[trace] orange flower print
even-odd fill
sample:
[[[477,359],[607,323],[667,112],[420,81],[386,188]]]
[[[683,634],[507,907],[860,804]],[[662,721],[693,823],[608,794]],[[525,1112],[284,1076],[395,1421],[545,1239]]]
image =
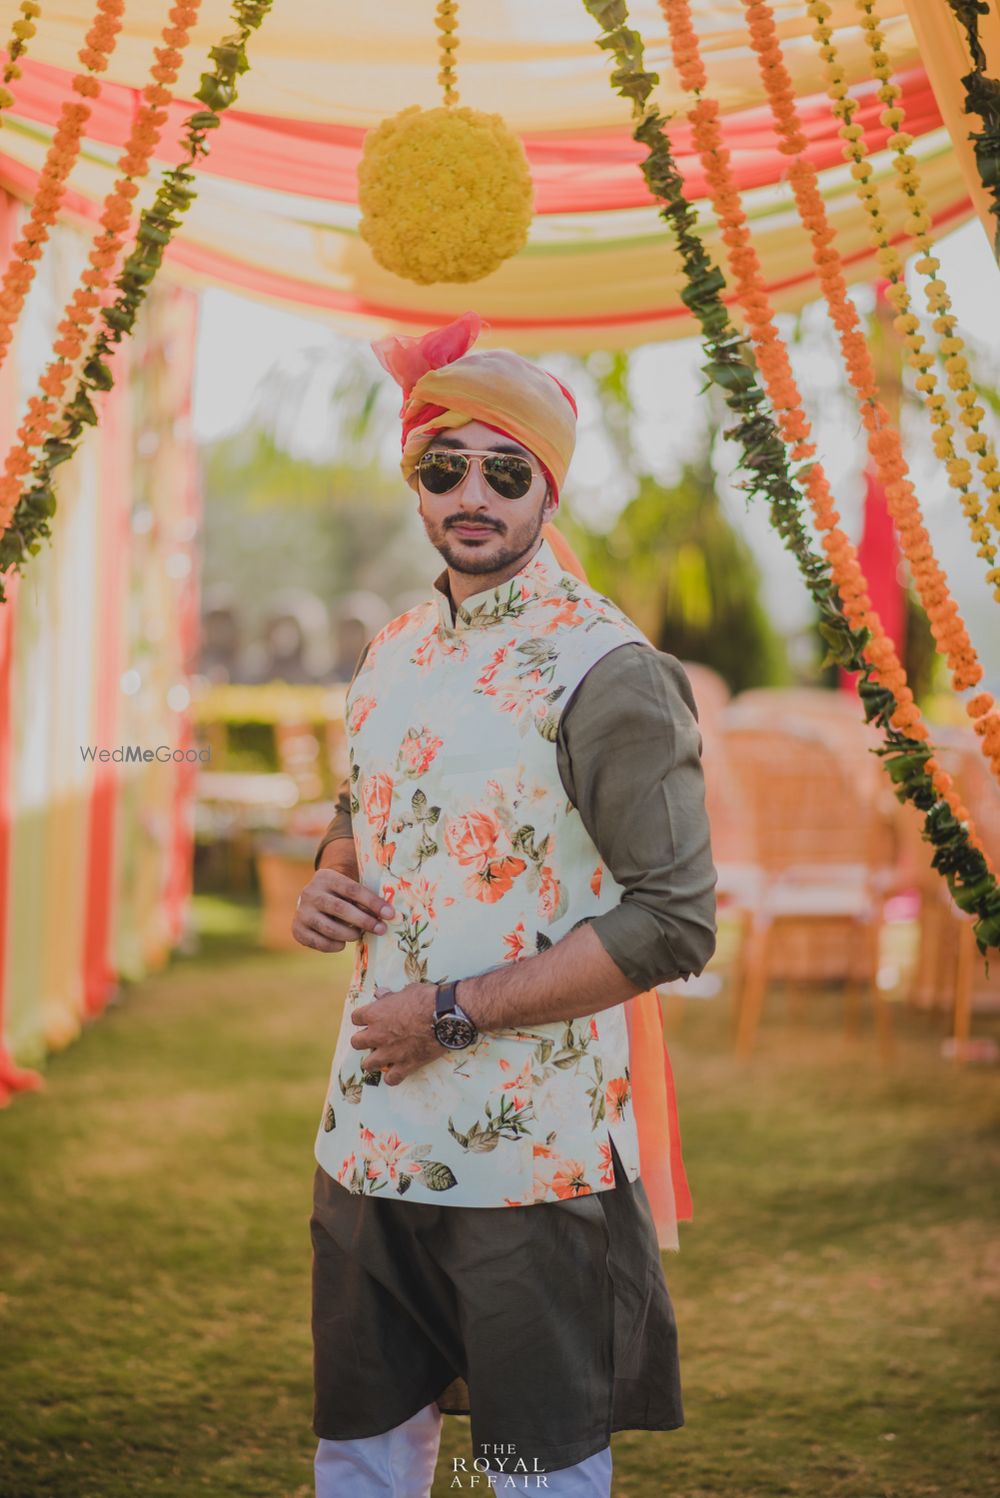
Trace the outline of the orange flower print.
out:
[[[491,1090],[495,1093],[513,1092],[513,1097],[508,1101],[514,1109],[520,1111],[528,1106],[530,1099],[530,1089],[532,1081],[532,1067],[530,1057],[525,1062],[518,1074],[501,1082]],[[512,1071],[511,1063],[502,1057],[497,1064],[504,1073]]]
[[[367,1133],[366,1149],[371,1148],[371,1154],[366,1156],[366,1175],[369,1180],[379,1180],[384,1177],[387,1181],[395,1184],[401,1174],[413,1176],[422,1173],[423,1165],[419,1159],[409,1157],[417,1145],[402,1142],[396,1132],[379,1135],[377,1139],[367,1130],[362,1130],[362,1138]]]
[[[599,862],[595,867],[590,880],[590,886],[592,893],[596,896],[600,895],[603,871],[603,863]]]
[[[487,811],[477,809],[446,821],[444,838],[449,853],[461,864],[482,866],[495,855],[497,843],[501,833],[501,826],[496,816]]]
[[[388,825],[392,799],[393,785],[393,778],[385,773],[377,773],[364,780],[360,798],[362,811],[369,825],[377,832],[384,832]]]
[[[360,801],[363,814],[375,833],[373,853],[378,864],[384,867],[389,865],[396,850],[396,844],[386,841],[393,789],[392,776],[380,772],[366,779],[362,788]]]
[[[591,1016],[589,1023],[589,1030],[591,1038],[595,1040],[599,1039],[598,1027],[596,1017]]]
[[[540,882],[538,896],[539,913],[547,918],[549,922],[553,921],[558,915],[561,902],[562,892],[560,884],[555,878],[551,868],[548,864],[543,864],[540,870]]]
[[[505,662],[509,653],[515,644],[515,640],[510,640],[496,650],[492,656],[489,665],[477,679],[475,685],[477,689],[484,690],[492,684],[499,669]]]
[[[399,878],[399,888],[410,907],[412,920],[417,921],[426,919],[432,921],[438,920],[434,902],[440,880],[432,883],[426,876],[422,876],[412,883],[403,878]]]
[[[443,744],[443,740],[433,735],[428,728],[409,730],[400,747],[397,758],[397,768],[406,776],[415,778],[425,773],[433,761]]]
[[[336,1173],[335,1178],[342,1185],[346,1184],[347,1180],[354,1171],[356,1163],[356,1157],[353,1152],[344,1160]]]
[[[571,627],[580,622],[576,604],[572,599],[541,599],[536,606],[540,620],[534,625],[538,633],[545,634],[552,633],[563,626]]]
[[[610,1142],[605,1142],[599,1146],[601,1158],[601,1168],[600,1181],[603,1186],[614,1186],[614,1175],[613,1160]]]
[[[579,1161],[563,1161],[560,1168],[551,1179],[549,1185],[559,1199],[568,1199],[591,1193],[591,1188],[585,1178],[585,1166]]]
[[[347,722],[347,729],[350,734],[356,734],[376,705],[376,697],[364,695],[355,698],[350,707]]]
[[[468,894],[483,903],[496,903],[512,888],[514,879],[523,872],[527,866],[524,860],[510,855],[487,863],[482,867],[475,870],[466,877],[465,888]]]
[[[486,695],[494,696],[501,711],[510,713],[519,720],[525,715],[543,717],[549,708],[547,698],[551,688],[542,680],[540,671],[534,670],[518,677],[508,678],[499,683],[492,684],[484,689]]]
[[[507,946],[507,951],[504,956],[504,961],[516,961],[520,959],[525,949],[525,927],[523,921],[519,921],[511,932],[504,934],[503,940]]]
[[[607,1086],[605,1096],[605,1104],[609,1116],[616,1120],[621,1120],[624,1116],[625,1108],[630,1098],[630,1087],[629,1080],[623,1076],[611,1080]]]
[[[433,666],[438,652],[443,656],[454,656],[459,662],[464,661],[468,653],[468,645],[461,636],[450,637],[446,640],[441,638],[437,625],[419,641],[410,662],[426,670]]]

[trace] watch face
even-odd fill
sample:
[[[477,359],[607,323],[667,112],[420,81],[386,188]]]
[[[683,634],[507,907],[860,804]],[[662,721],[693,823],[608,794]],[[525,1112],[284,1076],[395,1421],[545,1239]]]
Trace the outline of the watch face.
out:
[[[435,1021],[434,1029],[437,1040],[445,1047],[455,1049],[464,1048],[471,1044],[476,1037],[478,1032],[470,1021],[452,1013],[443,1015]]]

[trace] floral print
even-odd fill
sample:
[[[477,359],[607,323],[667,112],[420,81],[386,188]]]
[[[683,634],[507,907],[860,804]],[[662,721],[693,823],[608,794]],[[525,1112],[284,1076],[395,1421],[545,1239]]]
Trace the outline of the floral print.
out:
[[[354,971],[316,1142],[317,1159],[340,1184],[357,1194],[495,1207],[568,1199],[613,1187],[612,1136],[629,1180],[638,1174],[638,1144],[632,1111],[626,1021],[622,1005],[574,1020],[485,1033],[466,1051],[446,1052],[392,1088],[365,1071],[352,1041],[351,1009],[372,1001],[376,984],[395,991],[414,981],[441,982],[518,964],[548,950],[572,929],[616,905],[624,892],[609,873],[561,784],[556,755],[560,713],[587,669],[617,644],[645,638],[615,606],[562,570],[545,543],[526,568],[502,586],[467,598],[455,613],[441,592],[376,635],[347,697],[352,822],[362,880],[394,906],[385,934],[366,933],[356,947]]]
[[[425,727],[420,729],[410,728],[400,747],[396,761],[397,770],[403,775],[416,779],[427,771],[444,742]]]

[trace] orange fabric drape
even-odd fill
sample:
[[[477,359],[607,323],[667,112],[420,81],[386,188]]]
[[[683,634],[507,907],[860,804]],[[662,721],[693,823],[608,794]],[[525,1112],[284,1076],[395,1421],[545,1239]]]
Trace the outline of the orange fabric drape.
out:
[[[906,8],[942,118],[948,130],[963,182],[992,245],[997,231],[997,221],[989,212],[991,200],[982,182],[969,135],[970,131],[982,129],[981,117],[965,113],[965,91],[961,79],[972,67],[964,31],[945,0],[933,5],[926,0],[906,0]],[[995,4],[979,17],[979,38],[987,59],[987,75],[1000,78],[1000,8]]]

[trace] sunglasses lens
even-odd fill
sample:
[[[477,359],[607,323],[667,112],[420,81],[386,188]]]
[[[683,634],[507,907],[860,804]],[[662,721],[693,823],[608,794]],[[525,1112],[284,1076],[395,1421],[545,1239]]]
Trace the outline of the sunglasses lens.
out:
[[[421,482],[428,491],[434,494],[444,494],[460,483],[468,470],[469,460],[460,453],[434,452],[422,456],[418,465],[418,473]]]
[[[484,459],[482,467],[485,479],[498,495],[509,500],[523,497],[530,488],[534,477],[531,465],[526,460],[513,455],[497,454]]]

